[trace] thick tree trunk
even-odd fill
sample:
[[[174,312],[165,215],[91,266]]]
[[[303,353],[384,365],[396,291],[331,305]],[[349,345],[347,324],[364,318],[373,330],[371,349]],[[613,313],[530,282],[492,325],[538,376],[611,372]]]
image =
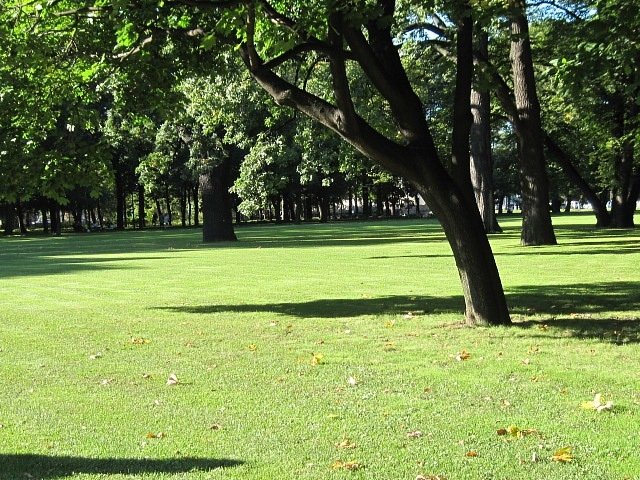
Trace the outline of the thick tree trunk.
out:
[[[3,218],[3,230],[5,235],[12,235],[15,228],[15,209],[14,205],[10,204],[6,204],[2,210]]]
[[[622,95],[616,95],[613,100],[614,108],[613,136],[620,141],[621,145],[614,158],[614,179],[612,191],[612,226],[618,228],[631,228],[635,227],[633,217],[638,196],[633,174],[634,162],[634,147],[632,142],[626,137],[629,133],[629,124],[635,122],[638,108],[635,104],[628,108]]]
[[[513,73],[515,103],[518,113],[516,132],[518,140],[520,163],[523,222],[522,226],[521,241],[522,245],[552,245],[557,243],[551,221],[549,205],[548,178],[545,167],[540,114],[540,107],[536,89],[530,40],[524,0],[508,0],[512,9],[511,28],[511,51],[510,55]]]
[[[61,215],[60,208],[57,202],[53,201],[52,200],[50,208],[50,214],[51,234],[57,236],[61,236]]]
[[[234,232],[233,223],[231,195],[229,191],[233,180],[231,177],[231,156],[226,156],[224,160],[217,166],[213,168],[210,172],[200,175],[200,188],[202,195],[203,233],[203,241],[207,242],[230,241],[238,240]]]
[[[493,162],[491,152],[490,99],[490,94],[488,88],[476,86],[471,93],[471,109],[473,120],[470,133],[470,174],[477,206],[487,233],[498,233],[502,231],[498,224],[495,212],[495,206],[493,188]],[[477,37],[477,47],[481,54],[488,58],[488,36],[485,32],[479,31]]]
[[[339,46],[329,55],[336,105],[331,104],[288,82],[266,66],[253,46],[253,10],[248,9],[248,41],[241,50],[244,60],[254,77],[279,104],[292,106],[333,130],[380,166],[411,182],[440,220],[453,252],[460,277],[465,301],[465,319],[470,324],[509,324],[510,320],[505,298],[499,276],[482,220],[476,207],[469,175],[469,129],[471,121],[470,104],[472,59],[470,6],[462,1],[465,11],[458,32],[456,90],[453,142],[451,167],[454,173],[447,171],[440,158],[424,114],[424,107],[410,85],[395,43],[388,22],[369,22],[366,38],[360,29],[349,29],[348,25],[340,23],[339,13],[332,17],[329,40],[333,46]],[[344,38],[349,45],[352,53],[381,95],[386,98],[399,130],[407,144],[401,144],[382,135],[357,114],[353,106],[344,67],[344,59],[340,54]],[[395,2],[380,2],[385,18],[394,14]]]

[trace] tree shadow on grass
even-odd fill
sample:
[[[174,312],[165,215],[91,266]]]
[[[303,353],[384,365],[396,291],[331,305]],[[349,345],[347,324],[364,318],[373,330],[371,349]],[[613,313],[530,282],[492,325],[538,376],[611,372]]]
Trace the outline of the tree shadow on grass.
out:
[[[227,459],[187,458],[173,459],[132,459],[110,458],[95,458],[25,454],[0,454],[0,480],[12,480],[30,478],[46,480],[55,479],[80,474],[100,474],[105,475],[128,474],[206,472],[221,468],[227,468],[242,465],[243,461]]]
[[[507,293],[507,301],[514,316],[523,316],[525,321],[516,324],[524,329],[543,324],[563,330],[566,334],[580,338],[596,338],[618,343],[622,337],[615,332],[624,332],[625,342],[640,343],[640,318],[624,320],[615,318],[616,313],[640,311],[640,282],[607,282],[583,284],[530,286],[516,287]],[[372,298],[360,298],[322,299],[305,302],[289,302],[265,304],[203,305],[156,307],[161,310],[202,315],[224,313],[246,313],[265,312],[301,318],[344,318],[377,315],[400,315],[408,312],[441,313],[462,313],[465,304],[462,296],[419,296],[391,295]],[[532,315],[547,317],[542,321],[526,321]],[[596,314],[601,318],[589,318]]]

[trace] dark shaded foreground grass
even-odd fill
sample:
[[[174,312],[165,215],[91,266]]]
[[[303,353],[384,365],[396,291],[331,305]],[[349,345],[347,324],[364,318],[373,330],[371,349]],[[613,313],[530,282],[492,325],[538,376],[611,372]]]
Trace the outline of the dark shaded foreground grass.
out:
[[[209,472],[215,469],[233,467],[243,463],[237,460],[219,459],[161,459],[91,458],[24,454],[4,455],[0,454],[0,465],[3,469],[0,473],[0,480],[14,480],[18,478],[18,472],[23,471],[22,478],[36,478],[44,480],[63,478],[81,474],[108,475],[122,474],[127,475],[139,475],[155,473],[170,473]]]
[[[238,244],[202,245],[198,231],[179,230],[0,239],[0,479],[46,478],[90,480],[256,478],[335,478],[414,479],[419,475],[456,479],[564,479],[639,478],[640,346],[640,235],[635,231],[591,229],[589,216],[556,217],[559,247],[519,247],[517,219],[504,222],[505,234],[491,237],[515,323],[513,328],[465,328],[460,323],[463,304],[450,251],[433,221],[379,222],[240,228]],[[580,408],[598,393],[615,404],[612,410],[599,413]],[[571,447],[572,462],[560,463],[551,458],[560,447]],[[532,431],[523,436],[497,435],[510,426]],[[166,385],[169,374],[176,374],[177,385]]]

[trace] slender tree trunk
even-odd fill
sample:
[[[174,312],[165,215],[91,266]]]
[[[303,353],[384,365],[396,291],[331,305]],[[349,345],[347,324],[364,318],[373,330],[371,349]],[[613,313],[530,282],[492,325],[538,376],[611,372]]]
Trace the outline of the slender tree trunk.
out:
[[[144,185],[138,183],[138,225],[140,229],[144,229],[146,225],[145,200],[145,194]]]
[[[490,93],[487,87],[475,85],[471,93],[471,109],[473,120],[470,133],[470,174],[478,209],[487,233],[498,233],[502,231],[497,221],[495,213],[495,207],[493,187],[493,161],[491,153],[490,97]],[[477,34],[477,48],[481,55],[488,58],[488,34],[480,30]],[[479,84],[483,79],[477,78]]]
[[[18,224],[21,235],[25,235],[28,233],[25,221],[25,215],[22,203],[19,199],[16,204],[16,215],[18,220]]]
[[[161,205],[159,199],[160,198],[155,197],[154,200],[155,203],[159,226],[164,226],[164,216]]]
[[[57,202],[51,200],[50,213],[51,233],[56,236],[61,236],[61,213],[60,208]]]
[[[171,208],[171,197],[169,192],[168,189],[165,192],[165,202],[166,210],[168,217],[168,222],[166,222],[170,227],[173,223],[173,214]]]
[[[116,192],[116,230],[125,230],[125,213],[126,207],[124,185],[124,180],[121,174],[116,170],[115,180]]]
[[[187,224],[187,195],[186,191],[187,189],[183,187],[180,196],[180,202],[181,220],[181,224],[182,228],[186,228]]]
[[[567,177],[572,184],[579,188],[583,196],[592,206],[596,220],[596,227],[606,227],[610,225],[611,219],[605,205],[596,193],[577,170],[572,160],[563,148],[546,132],[543,133],[545,145],[551,158],[560,166]]]
[[[548,177],[546,172],[541,129],[540,108],[536,87],[529,33],[524,0],[509,0],[511,11],[511,51],[510,55],[513,73],[515,103],[518,111],[516,134],[518,139],[521,175],[522,205],[523,219],[521,241],[522,245],[552,245],[557,243],[552,225],[549,207]]]
[[[228,241],[233,241],[237,240],[233,226],[231,195],[229,192],[233,179],[231,177],[231,156],[227,155],[223,161],[217,166],[213,168],[210,172],[200,175],[200,189],[202,193],[203,235],[203,241],[207,242]]]
[[[194,215],[194,225],[199,228],[200,225],[200,200],[199,195],[200,187],[197,181],[193,188],[193,193]]]
[[[41,211],[43,227],[43,232],[45,233],[49,233],[49,224],[47,212],[46,208],[42,208]]]

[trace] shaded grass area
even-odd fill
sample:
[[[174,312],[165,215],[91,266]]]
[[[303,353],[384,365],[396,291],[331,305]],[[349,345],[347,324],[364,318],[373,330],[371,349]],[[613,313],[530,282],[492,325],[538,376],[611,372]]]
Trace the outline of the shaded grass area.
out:
[[[24,454],[18,455],[0,455],[0,464],[4,470],[0,472],[0,480],[15,480],[17,472],[21,470],[28,470],[30,476],[43,480],[63,478],[80,474],[113,475],[117,474],[132,475],[164,473],[208,472],[215,469],[232,467],[243,463],[235,460],[217,459],[178,459],[164,460],[113,458],[89,458]]]
[[[332,478],[415,479],[418,474],[458,479],[508,478],[559,479],[637,478],[640,416],[640,307],[638,231],[594,230],[590,217],[566,216],[555,218],[560,246],[531,248],[519,247],[517,218],[503,220],[504,234],[491,237],[516,327],[467,329],[460,324],[463,303],[450,251],[437,224],[431,221],[366,222],[331,225],[251,226],[238,229],[239,243],[204,246],[196,230],[177,230],[0,239],[0,479],[97,479]],[[614,411],[597,414],[579,407],[597,393],[614,402]],[[537,431],[523,438],[498,436],[495,432],[512,424]],[[572,446],[574,461],[564,465],[550,459],[555,449]],[[358,463],[356,471],[345,470],[336,461]],[[172,372],[179,380],[175,386],[165,384]],[[339,447],[347,438],[354,448]],[[455,360],[463,350],[470,358]]]

